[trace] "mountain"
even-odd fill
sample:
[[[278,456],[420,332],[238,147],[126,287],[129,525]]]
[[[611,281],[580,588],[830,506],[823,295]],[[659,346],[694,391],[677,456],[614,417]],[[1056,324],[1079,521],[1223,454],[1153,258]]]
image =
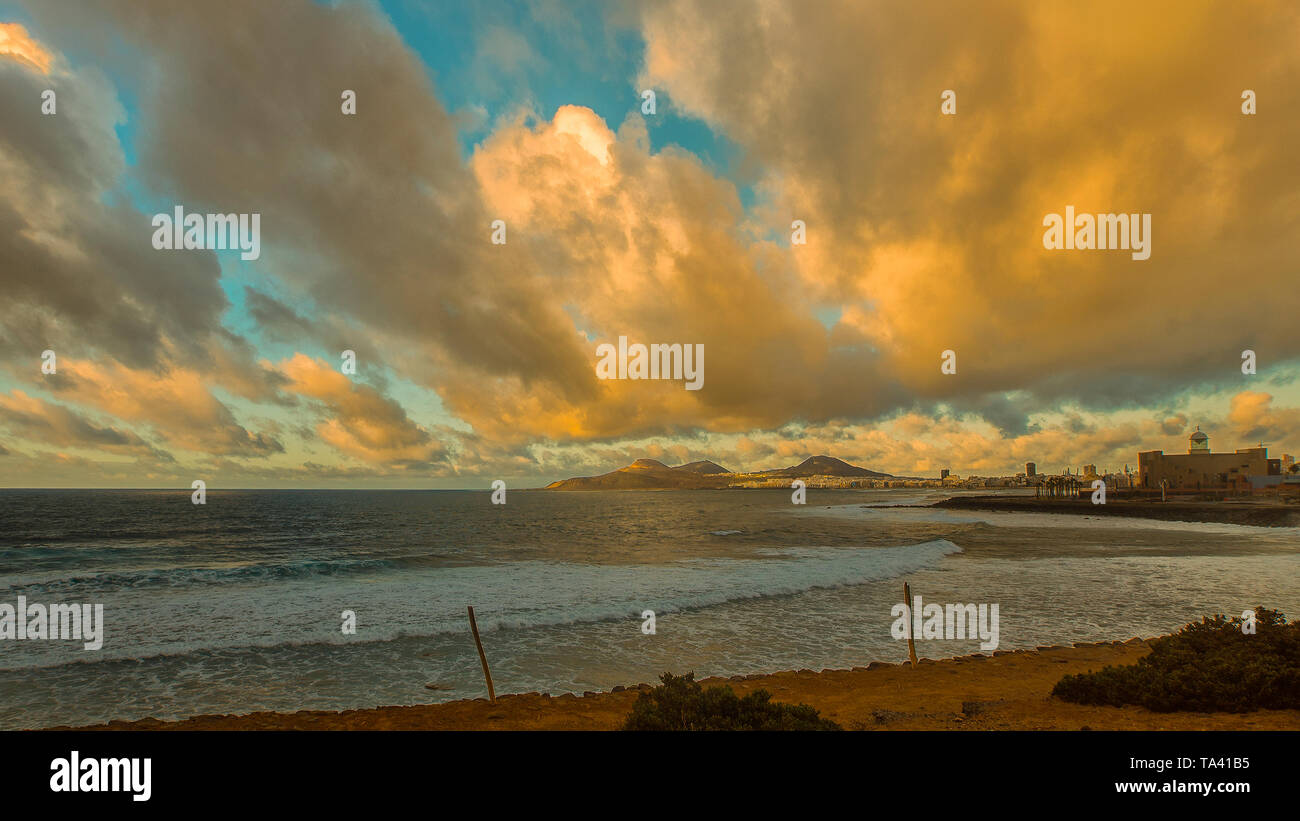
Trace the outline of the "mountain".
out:
[[[708,460],[698,461],[671,468],[658,460],[642,458],[623,468],[596,477],[576,477],[551,483],[546,489],[555,490],[670,489],[714,489],[726,487],[732,474],[727,469]]]
[[[674,470],[685,471],[701,474],[708,474],[731,473],[729,470],[709,460],[701,460],[677,466]]]
[[[671,467],[655,459],[642,458],[623,468],[594,477],[576,477],[551,483],[545,489],[556,490],[684,489],[714,489],[730,487],[740,479],[752,482],[756,480],[822,476],[869,478],[895,478],[890,474],[878,472],[856,466],[827,455],[819,455],[807,459],[799,465],[777,470],[770,470],[738,475],[712,461],[702,460]]]
[[[772,475],[795,477],[802,477],[818,475],[849,477],[882,478],[895,478],[890,474],[878,472],[852,465],[842,460],[825,455],[819,455],[807,459],[799,465],[771,472]]]

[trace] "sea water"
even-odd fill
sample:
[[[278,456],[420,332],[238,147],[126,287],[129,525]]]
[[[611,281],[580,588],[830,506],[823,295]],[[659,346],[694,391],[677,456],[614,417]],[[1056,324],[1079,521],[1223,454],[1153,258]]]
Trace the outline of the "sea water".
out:
[[[1236,614],[1260,604],[1300,617],[1300,530],[1059,515],[940,510],[917,507],[947,494],[925,491],[808,491],[808,505],[794,506],[788,491],[549,492],[511,490],[506,505],[491,505],[490,491],[209,491],[206,506],[191,505],[189,489],[171,491],[0,491],[0,602],[102,605],[102,647],[88,651],[80,640],[0,640],[0,729],[80,725],[115,719],[420,704],[487,695],[465,610],[473,604],[497,693],[540,691],[560,694],[652,682],[664,671],[704,676],[844,667],[906,659],[906,644],[891,637],[891,608],[902,600],[902,581],[928,602],[997,603],[1001,649],[1156,635],[1213,612]],[[919,656],[937,658],[980,652],[978,639],[918,641]],[[355,613],[356,633],[344,633],[343,611]],[[655,611],[655,633],[643,633],[645,610]]]

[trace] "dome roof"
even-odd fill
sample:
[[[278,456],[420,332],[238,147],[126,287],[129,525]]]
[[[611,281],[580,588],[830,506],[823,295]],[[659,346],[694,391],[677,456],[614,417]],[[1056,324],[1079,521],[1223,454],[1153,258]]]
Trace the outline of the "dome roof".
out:
[[[1189,437],[1189,440],[1194,441],[1205,441],[1209,439],[1208,435],[1198,430]]]

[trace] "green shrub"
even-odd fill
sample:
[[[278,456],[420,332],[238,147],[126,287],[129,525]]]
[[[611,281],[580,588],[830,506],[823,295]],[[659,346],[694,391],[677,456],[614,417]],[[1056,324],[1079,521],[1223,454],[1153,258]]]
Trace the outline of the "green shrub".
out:
[[[1080,704],[1119,706],[1137,704],[1153,711],[1246,712],[1261,709],[1300,709],[1300,622],[1288,623],[1282,612],[1256,608],[1256,634],[1242,634],[1243,619],[1219,615],[1186,625],[1178,633],[1150,641],[1151,653],[1130,666],[1109,666],[1098,672],[1064,676],[1053,689],[1053,695]]]
[[[687,730],[693,731],[732,730],[840,730],[839,725],[820,717],[817,710],[805,704],[794,706],[770,702],[771,694],[760,689],[741,698],[727,685],[704,690],[691,673],[681,676],[664,673],[661,677],[662,685],[641,693],[622,729],[638,731]]]

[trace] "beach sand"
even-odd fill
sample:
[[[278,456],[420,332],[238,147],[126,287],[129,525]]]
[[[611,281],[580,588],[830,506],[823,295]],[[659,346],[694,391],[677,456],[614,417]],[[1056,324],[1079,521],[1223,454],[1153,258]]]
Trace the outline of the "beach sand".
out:
[[[1264,711],[1242,714],[1210,713],[1155,713],[1139,707],[1091,707],[1068,703],[1049,696],[1054,685],[1065,673],[1080,673],[1115,664],[1133,664],[1150,650],[1140,639],[1125,641],[979,655],[939,661],[922,659],[918,667],[877,663],[851,670],[801,671],[704,680],[704,686],[727,684],[740,694],[767,688],[775,701],[808,704],[849,730],[1300,730],[1300,710]],[[616,730],[624,721],[638,695],[636,687],[624,691],[552,697],[540,694],[502,695],[492,704],[485,698],[430,705],[340,711],[265,712],[239,716],[200,716],[170,723],[151,719],[78,728],[104,730]]]

